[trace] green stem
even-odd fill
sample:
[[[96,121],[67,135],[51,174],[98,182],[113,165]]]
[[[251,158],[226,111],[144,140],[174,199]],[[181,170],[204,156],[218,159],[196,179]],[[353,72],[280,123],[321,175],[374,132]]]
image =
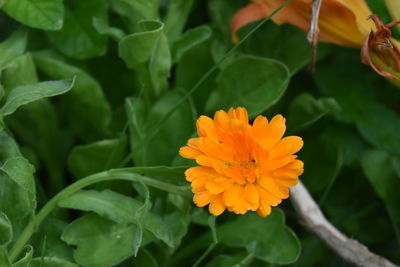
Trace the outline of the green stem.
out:
[[[20,253],[24,246],[29,240],[37,227],[57,206],[58,202],[70,196],[85,187],[100,182],[114,180],[124,180],[134,182],[140,181],[147,185],[164,191],[186,195],[190,192],[187,186],[178,186],[164,182],[132,172],[134,168],[126,168],[122,169],[114,169],[91,175],[84,178],[70,185],[61,191],[50,200],[37,214],[28,224],[20,235],[19,237],[10,251],[10,259],[13,263]]]

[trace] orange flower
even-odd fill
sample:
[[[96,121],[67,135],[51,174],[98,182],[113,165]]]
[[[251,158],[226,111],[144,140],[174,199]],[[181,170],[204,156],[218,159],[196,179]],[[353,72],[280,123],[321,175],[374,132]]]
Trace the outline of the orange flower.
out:
[[[361,47],[365,38],[374,27],[374,24],[366,19],[372,13],[364,0],[323,0],[321,7],[320,14],[318,23],[320,31],[319,35],[321,40],[348,47]],[[237,41],[236,32],[242,27],[249,23],[260,19],[266,17],[285,2],[285,0],[252,0],[253,3],[243,8],[236,13],[232,20],[231,29],[233,41]],[[307,32],[309,28],[311,19],[311,6],[312,0],[292,0],[290,3],[272,17],[273,21],[278,24],[289,23]]]
[[[197,121],[198,138],[191,138],[186,146],[182,147],[179,152],[182,157],[193,159],[201,166],[192,167],[185,172],[186,180],[190,182],[194,196],[193,201],[197,206],[202,207],[209,204],[209,211],[214,215],[220,215],[226,209],[237,214],[243,214],[250,210],[255,211],[264,218],[271,213],[271,206],[277,206],[284,199],[289,197],[288,187],[296,185],[298,181],[298,176],[303,173],[303,162],[297,159],[296,153],[302,148],[303,142],[300,137],[292,136],[282,138],[286,129],[285,120],[281,115],[276,115],[270,122],[263,116],[258,116],[254,121],[253,125],[249,124],[246,108],[239,107],[235,109],[231,108],[228,113],[221,110],[216,112],[213,119],[202,115]]]

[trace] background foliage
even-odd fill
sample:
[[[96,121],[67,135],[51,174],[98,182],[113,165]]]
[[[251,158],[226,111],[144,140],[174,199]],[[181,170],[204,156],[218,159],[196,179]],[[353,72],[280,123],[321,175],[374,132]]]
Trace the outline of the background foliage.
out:
[[[316,73],[307,72],[309,49],[304,33],[291,26],[278,26],[268,22],[222,63],[218,63],[232,46],[229,31],[230,18],[247,1],[215,0],[204,1],[184,0],[40,0],[0,0],[0,117],[0,266],[11,266],[189,266],[193,264],[204,266],[258,266],[288,264],[299,266],[328,265],[347,266],[299,225],[287,200],[265,220],[251,214],[240,216],[226,213],[217,218],[210,216],[206,210],[194,207],[188,194],[151,188],[141,182],[109,181],[98,183],[62,199],[52,213],[41,223],[21,254],[12,256],[9,252],[29,222],[35,222],[35,211],[43,206],[60,190],[86,176],[114,168],[131,167],[126,172],[179,186],[186,185],[182,166],[194,164],[177,156],[177,151],[195,132],[195,120],[201,114],[212,115],[216,110],[241,105],[247,108],[252,118],[261,113],[269,116],[280,113],[287,117],[289,134],[301,135],[306,142],[300,157],[305,163],[305,172],[301,178],[335,226],[396,263],[400,263],[400,141],[400,91],[360,62],[359,51],[320,44]],[[217,68],[188,98],[183,96],[218,62]],[[370,0],[371,8],[384,18],[389,18],[381,0]],[[252,28],[254,24],[242,30],[241,35]],[[111,172],[104,172],[105,177],[116,176]]]

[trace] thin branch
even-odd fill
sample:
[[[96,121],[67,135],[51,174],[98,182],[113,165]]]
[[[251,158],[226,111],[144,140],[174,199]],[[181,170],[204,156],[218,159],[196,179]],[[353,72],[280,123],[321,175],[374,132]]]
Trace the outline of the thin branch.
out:
[[[367,247],[357,241],[346,236],[332,225],[325,217],[313,198],[301,182],[294,187],[290,188],[291,197],[291,201],[301,222],[305,228],[322,240],[328,247],[344,260],[357,266],[378,267],[395,267],[396,265],[384,258],[369,251]]]
[[[318,41],[319,29],[318,24],[320,11],[322,3],[322,0],[313,0],[310,27],[307,36],[307,38],[310,43],[311,47],[311,58],[309,68],[309,70],[313,72],[315,69],[316,60],[317,54],[317,49]]]

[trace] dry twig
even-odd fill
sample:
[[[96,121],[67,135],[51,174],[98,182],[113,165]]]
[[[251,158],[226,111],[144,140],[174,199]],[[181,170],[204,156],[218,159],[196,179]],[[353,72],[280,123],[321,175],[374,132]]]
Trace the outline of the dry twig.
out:
[[[294,187],[290,188],[291,197],[291,201],[301,222],[305,227],[308,230],[319,238],[339,256],[346,261],[358,266],[377,267],[394,267],[395,265],[386,259],[369,251],[367,247],[357,241],[346,236],[332,225],[325,217],[316,203],[302,183],[300,181],[299,184]]]
[[[310,26],[307,36],[308,41],[310,42],[311,48],[311,58],[309,68],[310,71],[314,71],[316,62],[317,52],[318,39],[319,31],[318,25],[320,10],[322,4],[322,0],[313,0],[312,6],[312,10]]]

